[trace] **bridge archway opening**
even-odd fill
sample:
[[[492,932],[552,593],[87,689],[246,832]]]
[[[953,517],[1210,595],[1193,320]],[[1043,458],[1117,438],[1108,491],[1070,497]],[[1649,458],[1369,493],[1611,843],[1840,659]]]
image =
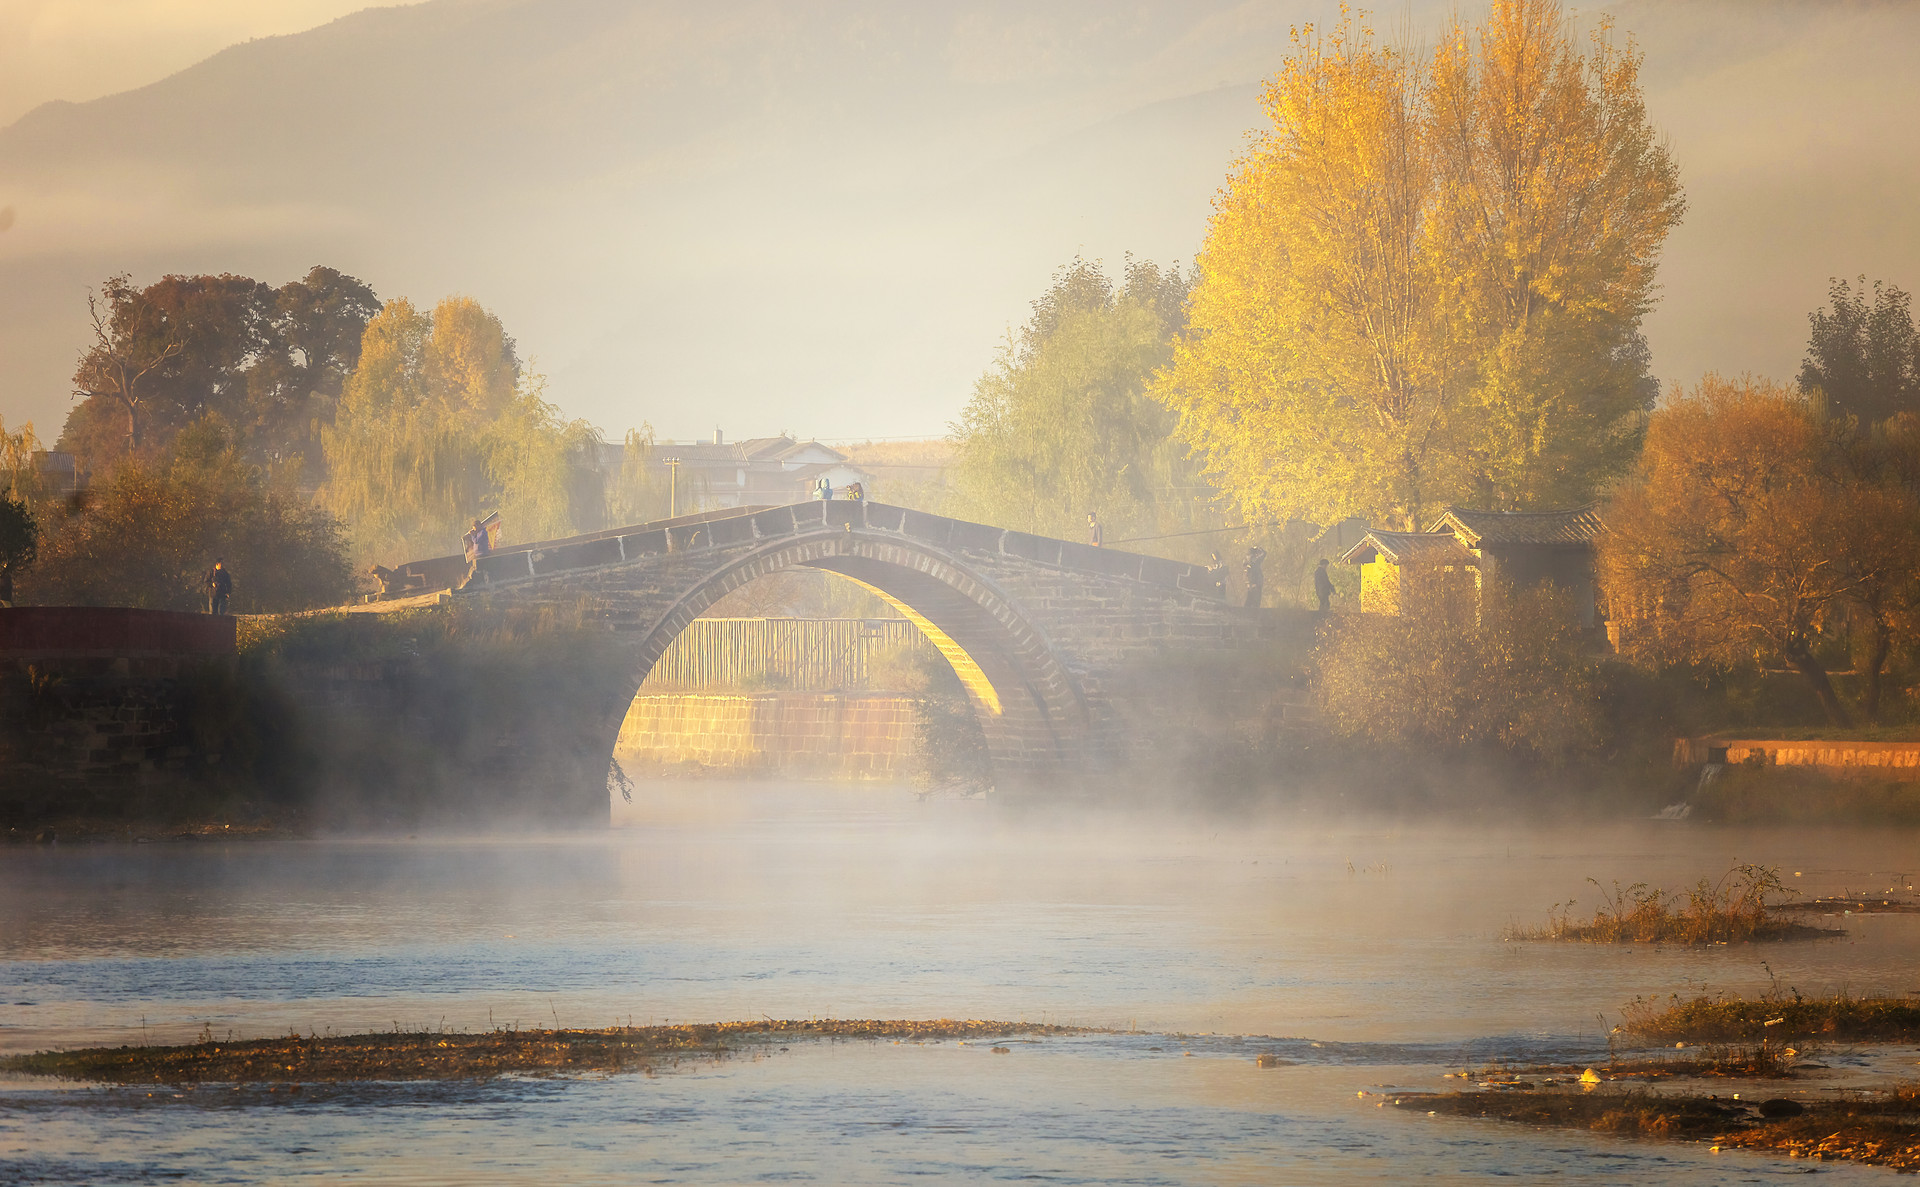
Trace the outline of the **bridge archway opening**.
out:
[[[995,782],[1030,782],[1070,766],[1082,752],[1088,716],[1062,663],[1045,638],[992,583],[951,556],[895,539],[875,539],[846,531],[785,541],[740,557],[692,584],[641,642],[633,683],[635,695],[670,644],[694,621],[734,591],[778,572],[816,571],[849,581],[885,602],[914,624],[941,654],[965,690],[984,738]]]

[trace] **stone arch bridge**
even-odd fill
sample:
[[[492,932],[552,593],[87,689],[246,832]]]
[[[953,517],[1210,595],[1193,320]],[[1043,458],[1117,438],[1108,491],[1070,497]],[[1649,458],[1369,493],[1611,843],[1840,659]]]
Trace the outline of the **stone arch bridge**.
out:
[[[646,675],[678,632],[729,591],[768,574],[795,568],[829,571],[867,587],[917,624],[954,666],[977,712],[1000,786],[1067,786],[1125,762],[1127,721],[1141,707],[1122,705],[1115,675],[1173,651],[1242,649],[1271,626],[1272,616],[1225,605],[1199,566],[1014,531],[871,502],[819,501],[686,517],[497,551],[479,562],[476,578],[459,591],[446,590],[352,608],[361,614],[454,600],[475,609],[550,606],[603,621],[621,676],[568,739],[499,740],[501,748],[537,756],[514,766],[521,781],[532,766],[560,779],[556,818],[576,819],[606,816],[605,772],[627,707]],[[407,567],[444,582],[460,564],[454,557]]]

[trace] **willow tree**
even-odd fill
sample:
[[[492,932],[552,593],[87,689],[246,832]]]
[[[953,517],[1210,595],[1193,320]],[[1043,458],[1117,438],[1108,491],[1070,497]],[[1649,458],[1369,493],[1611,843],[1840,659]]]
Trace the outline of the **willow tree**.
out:
[[[1331,521],[1355,513],[1392,526],[1418,526],[1449,501],[1509,509],[1585,499],[1632,460],[1645,412],[1657,394],[1639,327],[1652,302],[1657,251],[1684,210],[1676,168],[1646,119],[1637,78],[1639,55],[1614,46],[1603,23],[1584,54],[1555,0],[1497,0],[1482,27],[1450,26],[1430,56],[1385,44],[1349,17],[1328,33],[1304,30],[1262,99],[1273,126],[1236,165],[1219,198],[1197,266],[1188,325],[1155,391],[1180,417],[1179,433],[1207,458],[1209,473],[1250,517]]]
[[[1177,270],[1129,260],[1123,283],[1116,288],[1097,263],[1077,260],[1060,271],[1024,326],[980,380],[953,433],[956,451],[946,509],[961,516],[1047,535],[1080,538],[1090,511],[1101,516],[1109,541],[1191,527],[1210,499],[1194,497],[1200,481],[1183,445],[1172,437],[1174,417],[1147,393],[1152,374],[1169,359],[1171,338],[1179,327],[1186,280]]]
[[[542,380],[524,369],[499,319],[469,298],[449,297],[427,315],[403,299],[392,300],[366,325],[357,366],[343,388],[334,424],[322,433],[330,475],[321,495],[324,503],[352,526],[358,557],[393,561],[456,551],[469,520],[499,510],[509,537],[524,540],[563,536],[575,529],[577,497],[574,476],[597,437],[583,422],[566,423],[542,396]]]
[[[659,452],[652,426],[646,423],[642,428],[628,431],[623,444],[620,469],[606,488],[606,520],[610,525],[622,526],[643,523],[667,517],[673,508],[670,479],[662,475],[666,468],[659,460]]]

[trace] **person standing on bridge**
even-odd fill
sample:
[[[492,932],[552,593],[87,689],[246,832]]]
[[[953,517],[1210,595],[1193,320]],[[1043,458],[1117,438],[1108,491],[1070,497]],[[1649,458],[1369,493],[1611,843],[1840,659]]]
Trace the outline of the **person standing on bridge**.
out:
[[[1334,590],[1328,570],[1328,560],[1322,557],[1318,562],[1313,578],[1313,584],[1318,603],[1318,612],[1324,614],[1330,610],[1330,600]]]
[[[1259,546],[1251,546],[1248,551],[1244,566],[1244,571],[1247,585],[1244,606],[1248,608],[1260,607],[1264,584],[1263,563],[1267,552]]]
[[[1207,569],[1207,581],[1215,596],[1222,601],[1226,600],[1227,567],[1217,551],[1212,551],[1210,555],[1209,565]]]
[[[464,550],[468,559],[475,562],[491,553],[491,535],[478,518],[471,520],[471,529],[463,536]]]
[[[479,572],[479,562],[491,553],[491,534],[478,518],[471,520],[472,527],[463,538],[465,554],[470,563],[468,573],[460,588],[464,589],[473,584]]]
[[[1095,512],[1089,511],[1087,516],[1088,532],[1088,543],[1095,548],[1103,546],[1104,538],[1103,526],[1098,519]]]
[[[224,558],[216,558],[212,569],[207,573],[205,582],[208,593],[208,613],[214,615],[227,615],[232,586],[232,580],[230,572],[224,568]]]

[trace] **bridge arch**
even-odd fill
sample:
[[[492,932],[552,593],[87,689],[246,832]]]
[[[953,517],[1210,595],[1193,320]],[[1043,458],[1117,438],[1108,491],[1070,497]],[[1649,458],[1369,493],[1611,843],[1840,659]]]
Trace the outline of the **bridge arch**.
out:
[[[728,561],[688,586],[640,639],[630,682],[634,695],[674,638],[710,607],[733,590],[772,573],[799,568],[827,571],[861,584],[917,624],[950,663],[967,691],[985,736],[996,778],[1020,780],[1070,768],[1084,755],[1090,723],[1087,706],[1058,652],[1004,590],[964,561],[940,549],[894,535],[871,534],[852,524],[843,529],[780,537]]]

